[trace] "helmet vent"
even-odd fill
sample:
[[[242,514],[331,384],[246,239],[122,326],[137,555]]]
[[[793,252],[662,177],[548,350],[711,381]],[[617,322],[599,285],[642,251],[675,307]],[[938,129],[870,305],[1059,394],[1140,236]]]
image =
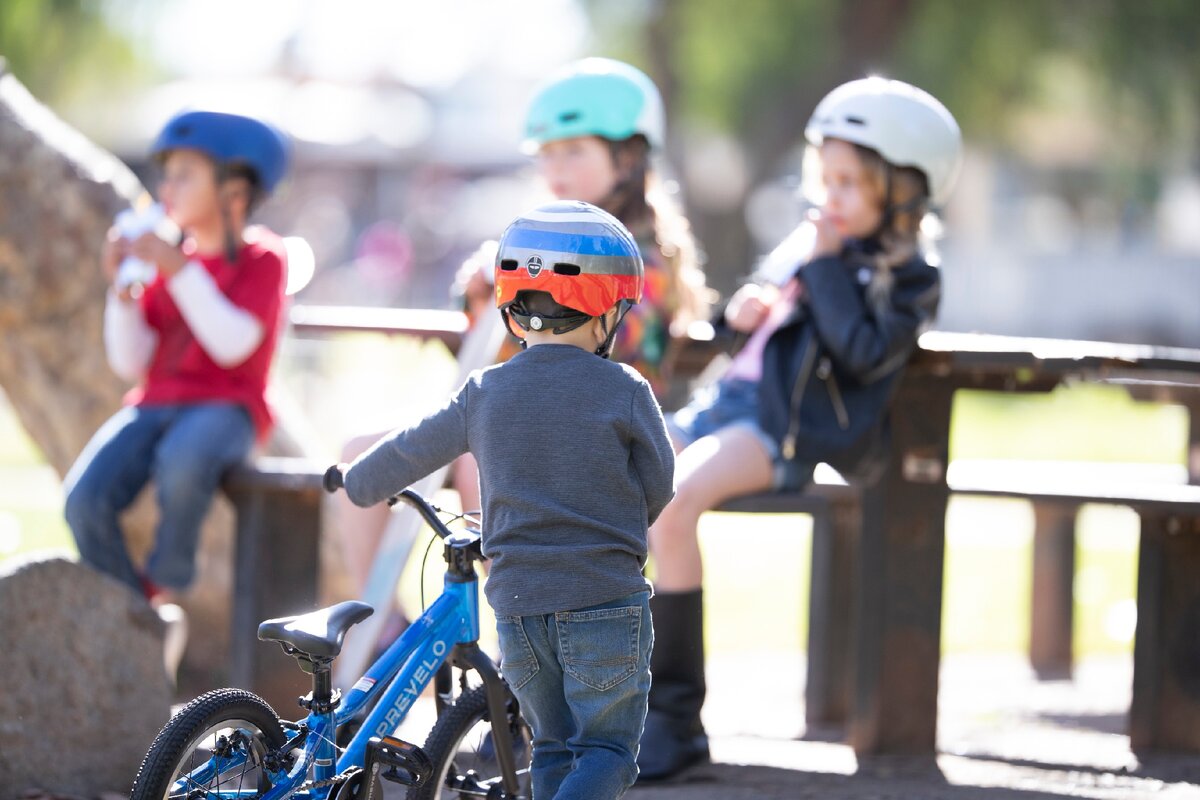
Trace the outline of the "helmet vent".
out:
[[[505,259],[500,262],[500,269],[508,271],[515,271],[519,265],[516,259]]]
[[[847,123],[856,125],[865,126],[867,123],[863,118],[855,116],[848,116],[844,118]]]
[[[563,123],[568,123],[577,121],[583,115],[578,111],[568,111],[559,115],[559,121]]]
[[[578,265],[560,262],[554,264],[553,269],[553,273],[561,275],[576,276],[581,273],[581,269]]]

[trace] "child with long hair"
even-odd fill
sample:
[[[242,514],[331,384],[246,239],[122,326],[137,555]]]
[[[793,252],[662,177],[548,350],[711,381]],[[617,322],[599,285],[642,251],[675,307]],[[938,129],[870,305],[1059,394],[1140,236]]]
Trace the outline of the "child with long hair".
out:
[[[652,660],[653,681],[639,762],[642,779],[662,779],[709,755],[700,715],[704,694],[702,568],[696,528],[701,514],[736,496],[771,490],[798,490],[810,481],[817,462],[827,462],[847,474],[866,476],[877,470],[886,440],[887,406],[917,338],[936,312],[940,288],[939,271],[928,263],[919,242],[923,217],[947,198],[961,158],[961,136],[954,118],[937,100],[913,85],[872,77],[839,86],[817,106],[804,132],[819,171],[813,209],[804,225],[766,262],[774,280],[746,285],[733,296],[726,310],[727,325],[748,337],[719,381],[667,420],[677,453],[677,494],[651,529],[650,544],[657,573],[652,608],[658,638]],[[787,256],[797,241],[808,239],[807,254]]]
[[[708,318],[708,295],[689,224],[665,190],[652,164],[652,154],[661,153],[666,142],[662,99],[653,82],[641,71],[621,61],[592,57],[571,63],[537,89],[527,112],[525,150],[536,156],[540,175],[556,198],[587,201],[611,213],[632,232],[642,253],[646,274],[646,297],[627,317],[614,347],[614,358],[634,366],[651,382],[660,398],[666,389],[663,367],[670,336],[681,334],[690,321]]]

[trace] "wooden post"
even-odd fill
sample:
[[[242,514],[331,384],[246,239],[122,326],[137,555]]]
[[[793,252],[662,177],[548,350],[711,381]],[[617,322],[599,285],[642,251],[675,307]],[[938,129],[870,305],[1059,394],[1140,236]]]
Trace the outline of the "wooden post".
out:
[[[845,725],[850,699],[850,633],[854,619],[852,587],[854,555],[853,550],[861,520],[858,498],[833,498],[824,513],[814,513],[808,637],[808,666],[805,690],[806,724],[810,731],[824,727]]]
[[[257,693],[283,714],[295,707],[296,698],[310,691],[310,680],[276,644],[257,640],[258,625],[266,619],[305,613],[316,608],[319,546],[321,523],[321,472],[303,459],[261,459],[252,466],[239,467],[225,480],[224,489],[236,507],[237,519],[234,596],[231,624],[231,684]]]
[[[932,754],[935,749],[945,520],[948,492],[945,475],[953,385],[930,374],[910,371],[902,380],[892,407],[892,453],[888,470],[878,485],[864,491],[862,536],[857,548],[856,611],[852,664],[855,692],[848,737],[857,754]]]
[[[1187,454],[1189,483],[1193,485],[1200,484],[1200,404],[1194,401],[1187,403],[1189,418],[1188,447]]]
[[[1200,526],[1195,521],[1167,513],[1143,511],[1139,551],[1138,584],[1138,615],[1134,653],[1133,691],[1129,719],[1130,741],[1133,751],[1164,750],[1200,753]]]
[[[1073,662],[1073,582],[1075,567],[1075,529],[1077,506],[1044,501],[1033,501],[1035,520],[1033,555],[1030,642],[1030,662],[1040,680],[1071,678]]]

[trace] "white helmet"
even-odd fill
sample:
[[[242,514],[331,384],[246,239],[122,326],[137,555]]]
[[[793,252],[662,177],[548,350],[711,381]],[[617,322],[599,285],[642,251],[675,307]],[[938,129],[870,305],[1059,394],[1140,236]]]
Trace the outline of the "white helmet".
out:
[[[873,77],[846,83],[834,89],[818,104],[805,129],[806,140],[818,147],[825,138],[836,138],[873,149],[894,166],[915,168],[926,176],[933,205],[945,204],[956,177],[962,159],[962,140],[960,130],[953,116],[937,99],[921,89],[900,81]]]

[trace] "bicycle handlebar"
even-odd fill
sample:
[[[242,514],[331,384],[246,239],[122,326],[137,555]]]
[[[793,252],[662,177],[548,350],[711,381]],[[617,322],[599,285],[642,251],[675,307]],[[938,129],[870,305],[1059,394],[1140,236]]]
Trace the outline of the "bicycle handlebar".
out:
[[[324,474],[322,480],[322,486],[327,493],[333,493],[340,488],[344,488],[344,477],[339,464],[336,464],[329,467]]]
[[[402,500],[417,510],[425,520],[441,538],[445,539],[454,535],[445,523],[438,517],[435,508],[422,496],[411,488],[406,488],[386,500],[390,507]]]
[[[428,502],[425,498],[410,488],[406,488],[397,494],[388,498],[387,502],[390,507],[402,500],[417,510],[420,514],[439,536],[444,539],[454,534],[437,515],[437,511]],[[327,469],[322,479],[323,488],[329,493],[334,493],[339,489],[344,487],[344,476],[340,465],[333,465]]]

